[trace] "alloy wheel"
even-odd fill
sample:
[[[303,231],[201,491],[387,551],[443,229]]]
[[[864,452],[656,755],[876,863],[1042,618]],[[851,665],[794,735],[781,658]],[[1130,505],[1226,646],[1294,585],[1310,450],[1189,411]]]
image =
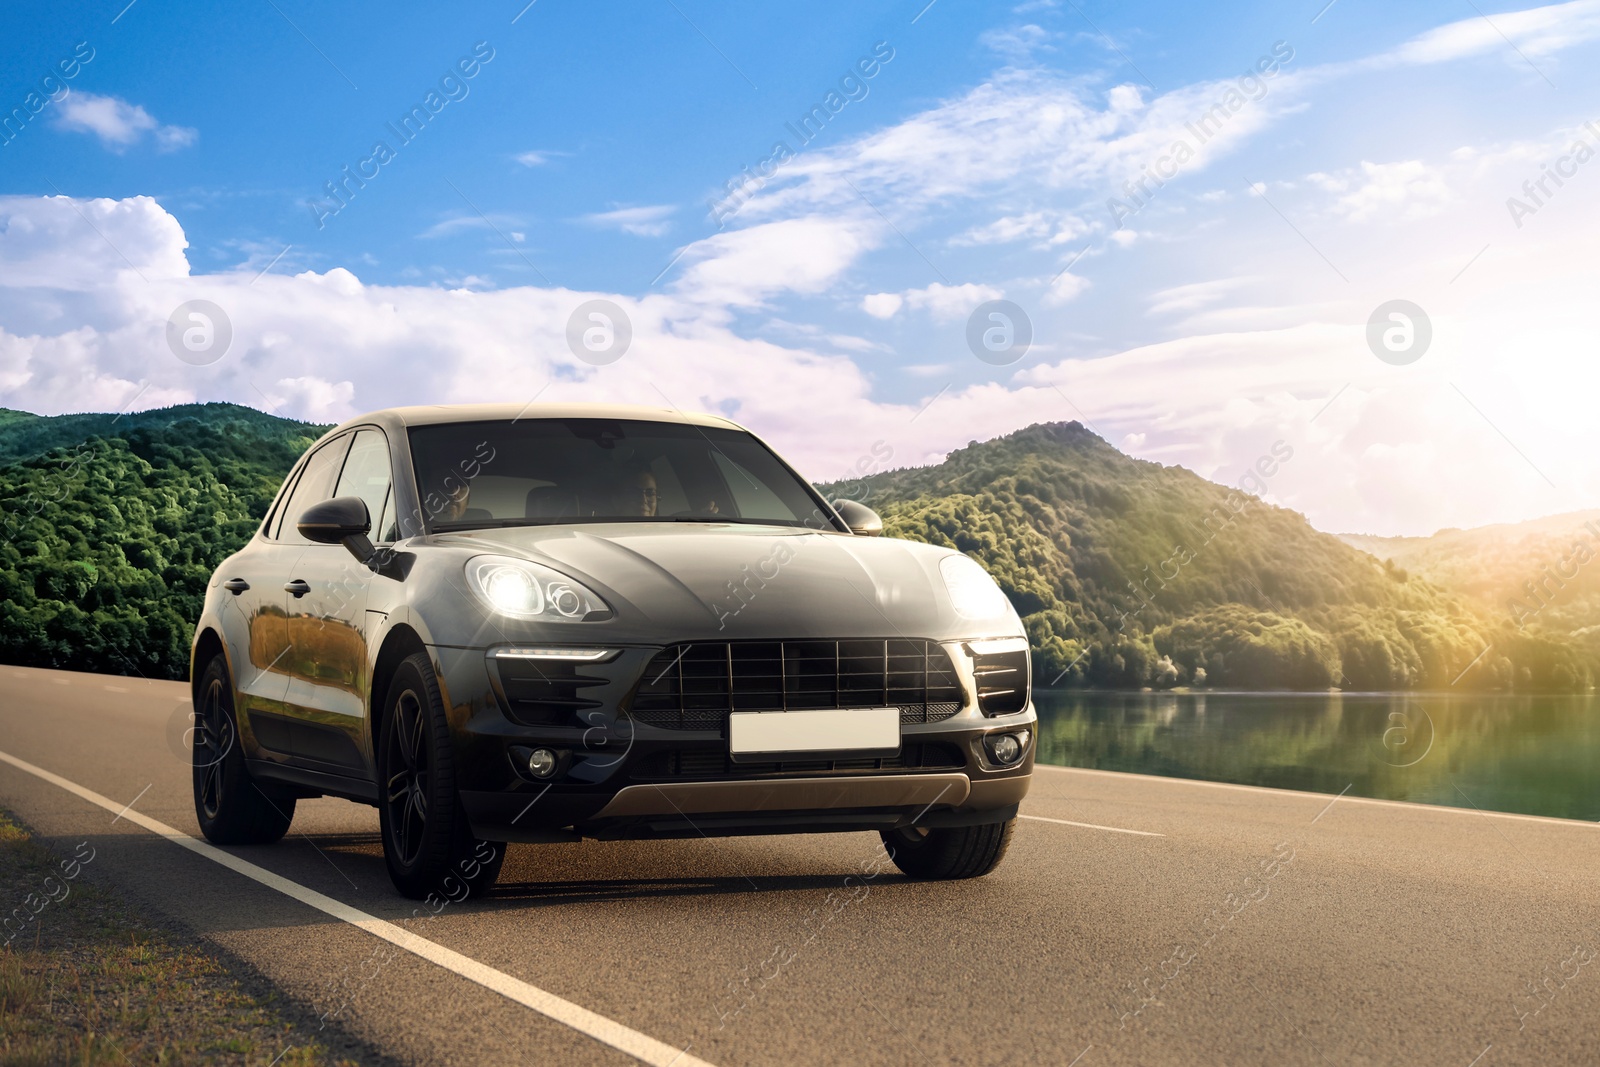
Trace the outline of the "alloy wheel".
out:
[[[426,720],[420,700],[415,692],[407,689],[397,700],[392,724],[387,732],[385,766],[388,773],[386,793],[390,827],[399,860],[407,866],[415,861],[422,850],[428,812],[427,803],[429,780],[428,754],[423,732]]]
[[[202,775],[200,801],[205,814],[211,818],[217,817],[221,809],[226,762],[225,758],[231,749],[233,741],[233,726],[225,706],[225,687],[221,678],[213,678],[204,693],[201,713],[196,720],[194,740],[194,763]]]

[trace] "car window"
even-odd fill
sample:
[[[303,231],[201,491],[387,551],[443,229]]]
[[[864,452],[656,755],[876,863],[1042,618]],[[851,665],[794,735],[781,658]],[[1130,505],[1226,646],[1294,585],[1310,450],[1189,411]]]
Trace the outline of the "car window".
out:
[[[792,511],[769,486],[755,477],[741,465],[728,458],[724,452],[713,452],[713,458],[727,486],[738,516],[746,520],[771,520],[784,521],[794,517]]]
[[[353,496],[360,498],[366,505],[374,533],[373,538],[378,541],[391,541],[395,538],[381,525],[391,483],[389,450],[385,436],[379,430],[363,429],[355,433],[335,489],[332,495],[336,497]]]
[[[295,528],[299,515],[312,505],[330,498],[344,459],[351,442],[351,435],[344,435],[321,447],[308,458],[293,491],[283,507],[275,536],[278,540],[295,544],[310,544],[308,540],[300,535]]]
[[[376,526],[380,534],[374,539],[378,542],[391,542],[399,538],[396,522],[396,504],[394,488],[391,484],[381,514]]]
[[[418,491],[419,515],[433,529],[536,523],[640,522],[657,521],[728,522],[832,527],[830,516],[811,489],[750,434],[729,428],[622,419],[572,418],[425,425],[409,430],[409,442]]]

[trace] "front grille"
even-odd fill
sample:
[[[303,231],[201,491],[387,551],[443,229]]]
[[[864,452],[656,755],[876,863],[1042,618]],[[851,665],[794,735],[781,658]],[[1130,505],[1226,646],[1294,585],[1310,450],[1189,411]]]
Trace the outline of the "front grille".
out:
[[[1021,712],[1028,704],[1030,684],[1028,654],[1025,648],[1014,651],[977,655],[974,660],[974,677],[978,692],[978,702],[981,710],[987,717]]]
[[[717,642],[673,646],[660,651],[648,665],[632,702],[631,715],[640,722],[673,729],[713,730],[725,728],[730,712],[842,708],[898,707],[902,724],[937,722],[959,712],[965,696],[948,654],[936,642],[918,639],[886,639]]]
[[[953,745],[939,743],[905,744],[897,755],[888,757],[827,760],[798,760],[752,763],[731,761],[727,753],[715,750],[696,750],[659,752],[639,762],[630,772],[633,779],[647,781],[741,777],[760,777],[791,774],[861,773],[959,769],[965,766],[961,751]]]
[[[609,684],[609,679],[581,674],[585,664],[555,660],[537,660],[495,656],[491,661],[495,665],[508,716],[520,724],[530,726],[581,726],[580,713],[599,706],[603,703],[584,694],[588,689]]]

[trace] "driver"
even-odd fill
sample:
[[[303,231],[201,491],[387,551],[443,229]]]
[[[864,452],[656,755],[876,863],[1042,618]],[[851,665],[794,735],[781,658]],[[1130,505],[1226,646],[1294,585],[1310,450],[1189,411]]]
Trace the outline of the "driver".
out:
[[[658,501],[658,490],[655,476],[648,468],[637,466],[625,470],[618,479],[614,497],[615,513],[621,516],[653,517],[657,515]]]

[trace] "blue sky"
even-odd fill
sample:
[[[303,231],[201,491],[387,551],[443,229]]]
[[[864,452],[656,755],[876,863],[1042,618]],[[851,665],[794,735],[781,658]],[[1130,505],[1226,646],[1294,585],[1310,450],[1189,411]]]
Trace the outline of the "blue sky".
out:
[[[1594,232],[1600,168],[1579,164],[1516,224],[1506,201],[1557,163],[1600,117],[1600,3],[1475,9],[1473,3],[1144,4],[1080,1],[745,5],[682,0],[468,4],[448,13],[256,0],[229,8],[126,0],[103,5],[10,4],[0,18],[0,109],[19,109],[0,152],[0,404],[48,412],[221,398],[323,420],[395,403],[528,397],[622,400],[724,411],[765,434],[818,478],[836,477],[889,441],[897,464],[933,461],[950,448],[1043,419],[1083,418],[1125,451],[1231,482],[1280,439],[1297,453],[1264,494],[1327,528],[1415,533],[1594,506],[1600,468],[1583,447],[1575,398],[1594,383],[1583,309],[1596,279],[1583,232]],[[573,309],[591,299],[611,300],[631,317],[633,347],[605,367],[573,358],[564,334]],[[1372,310],[1401,297],[1426,309],[1435,337],[1424,357],[1400,367],[1376,359],[1365,341]],[[214,363],[196,367],[167,351],[166,320],[188,299],[211,299],[231,318],[231,347]],[[995,367],[969,351],[968,315],[997,298],[1022,307],[1035,340],[1017,362]],[[794,155],[720,224],[710,204],[781,140]],[[390,127],[433,90],[437,112],[408,144]],[[372,175],[335,213],[323,185],[364,164]],[[834,111],[804,147],[790,127],[833,92]],[[29,93],[70,67],[49,101],[30,115]],[[1167,166],[1170,178],[1135,193],[1125,183]],[[382,139],[393,158],[365,165]],[[1274,58],[1272,76],[1239,80]]]

